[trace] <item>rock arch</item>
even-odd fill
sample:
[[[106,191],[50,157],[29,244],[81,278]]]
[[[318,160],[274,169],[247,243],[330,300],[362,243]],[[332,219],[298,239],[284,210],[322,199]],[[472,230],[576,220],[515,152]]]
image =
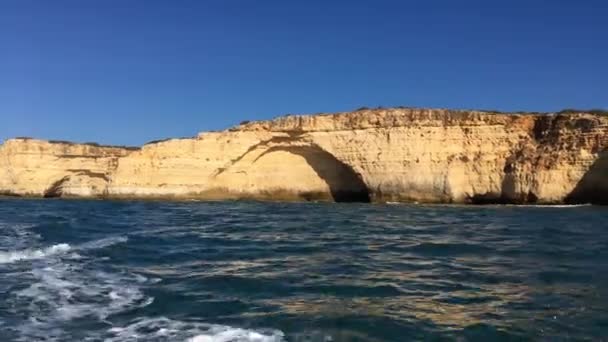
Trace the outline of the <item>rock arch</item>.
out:
[[[276,146],[270,148],[255,159],[257,160],[268,154],[278,151],[282,151],[303,157],[309,165],[322,180],[326,182],[329,188],[332,199],[336,202],[370,202],[370,194],[366,184],[358,173],[354,171],[352,167],[344,163],[328,152],[314,145],[307,146]]]
[[[267,144],[260,144],[250,149],[229,165],[213,175],[213,183],[216,188],[225,189],[238,197],[268,199],[332,200],[336,202],[370,202],[370,193],[361,176],[350,166],[339,160],[335,156],[316,145],[308,142],[290,140]]]
[[[44,198],[50,198],[71,196],[78,197],[102,196],[106,194],[106,190],[109,179],[105,173],[91,171],[84,169],[68,169],[68,174],[58,179],[52,183],[44,190],[43,195]]]

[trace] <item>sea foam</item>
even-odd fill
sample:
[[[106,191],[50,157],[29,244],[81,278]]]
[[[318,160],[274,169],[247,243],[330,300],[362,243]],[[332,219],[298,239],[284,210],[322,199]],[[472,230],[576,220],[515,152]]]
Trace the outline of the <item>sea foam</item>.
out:
[[[108,247],[120,243],[124,243],[128,241],[128,237],[124,236],[113,236],[104,238],[84,243],[78,247],[81,249],[100,249]]]
[[[283,334],[280,332],[274,332],[267,334],[250,330],[237,328],[225,327],[214,327],[204,334],[200,334],[189,339],[188,342],[276,342],[283,341]]]
[[[110,329],[104,341],[109,342],[164,341],[207,342],[280,342],[284,341],[284,333],[278,330],[256,330],[237,328],[228,326],[211,324],[200,322],[195,322],[175,320],[164,317],[158,317],[154,318],[141,318],[129,325],[124,327],[115,327]]]
[[[18,251],[0,252],[0,264],[11,263],[24,260],[29,260],[42,259],[51,256],[68,252],[73,248],[70,245],[65,243],[61,243],[46,248],[33,250],[29,249]]]

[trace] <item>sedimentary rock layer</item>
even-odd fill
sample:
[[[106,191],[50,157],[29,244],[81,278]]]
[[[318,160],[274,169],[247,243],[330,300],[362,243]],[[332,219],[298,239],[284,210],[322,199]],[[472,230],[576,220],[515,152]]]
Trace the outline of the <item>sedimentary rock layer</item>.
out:
[[[282,117],[274,120],[245,123],[226,131],[202,133],[191,139],[174,139],[148,144],[138,149],[130,149],[24,139],[9,139],[0,148],[0,193],[14,195],[108,197],[128,198],[225,199],[248,198],[285,200],[406,201],[444,203],[608,203],[608,117],[584,113],[562,114],[501,114],[484,112],[419,109],[378,109],[327,115]]]

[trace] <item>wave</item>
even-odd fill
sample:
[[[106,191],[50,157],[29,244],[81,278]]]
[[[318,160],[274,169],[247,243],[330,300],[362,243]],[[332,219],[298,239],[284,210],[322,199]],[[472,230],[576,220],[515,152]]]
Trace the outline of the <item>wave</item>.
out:
[[[29,260],[42,259],[51,256],[68,252],[73,248],[70,245],[65,243],[61,243],[42,249],[33,250],[29,249],[18,251],[0,252],[0,264],[12,263],[18,261]]]
[[[112,236],[75,245],[62,243],[43,248],[29,248],[20,250],[0,252],[0,264],[22,263],[19,267],[11,269],[20,285],[28,284],[19,291],[13,291],[6,300],[11,307],[20,308],[20,314],[28,319],[17,320],[11,329],[16,335],[18,341],[59,341],[72,340],[66,329],[69,325],[84,319],[103,322],[112,315],[136,308],[144,307],[151,304],[154,298],[143,293],[140,285],[148,282],[147,278],[126,272],[116,272],[96,266],[97,260],[95,256],[91,256],[87,251],[101,249],[128,241],[126,236]],[[23,262],[42,258],[41,263]],[[16,238],[15,243],[23,240]],[[30,243],[40,241],[30,240]],[[49,338],[49,331],[53,332]]]
[[[32,276],[32,281],[27,288],[15,292],[7,299],[11,306],[23,308],[22,315],[28,319],[16,323],[12,328],[17,341],[45,340],[50,341],[61,341],[72,339],[69,326],[86,319],[107,323],[109,318],[113,315],[138,308],[143,308],[153,303],[154,297],[145,294],[140,286],[151,281],[145,277],[127,272],[111,272],[95,267],[95,259],[89,259],[86,252],[79,259],[58,257],[70,252],[74,253],[106,248],[113,245],[128,242],[127,236],[114,236],[87,242],[74,246],[64,243],[38,249],[33,248],[7,252],[0,252],[0,263],[9,263],[37,259],[46,259],[44,264],[23,264],[33,267],[25,272]],[[139,321],[123,328],[117,327],[102,331],[89,331],[87,337],[95,340],[111,342],[168,341],[211,342],[276,342],[283,341],[283,334],[279,331],[257,331],[210,324],[175,321],[163,318],[152,318]]]
[[[490,204],[482,206],[484,207],[514,207],[523,208],[527,207],[542,208],[573,208],[580,207],[593,206],[593,203],[583,203],[579,204]],[[475,208],[479,206],[467,204],[451,203],[427,203],[421,204],[418,202],[396,202],[388,201],[383,204],[390,205],[400,205],[404,206],[411,205],[420,205],[432,207],[458,207]]]
[[[283,341],[283,334],[279,332],[280,333],[265,334],[250,330],[227,327],[211,329],[209,333],[198,335],[188,340],[188,342],[224,342],[228,341],[257,342],[276,342]]]
[[[84,319],[104,323],[110,316],[153,304],[154,297],[145,295],[141,285],[148,282],[148,278],[127,272],[114,272],[110,269],[96,267],[96,259],[83,254],[80,258],[47,258],[43,264],[31,264],[32,268],[26,271],[32,279],[27,280],[29,286],[19,291],[14,292],[8,300],[11,306],[21,308],[23,316],[29,318],[14,325],[13,329],[23,341],[59,341],[72,340],[68,332],[69,326]],[[125,239],[115,239],[114,240],[94,241],[85,247],[105,246]],[[53,331],[53,337],[48,337],[48,331]],[[80,248],[70,248],[71,251],[76,251]]]
[[[5,250],[9,249],[14,250],[25,250],[31,248],[36,245],[35,243],[41,239],[40,235],[31,229],[37,225],[31,224],[12,224],[0,222],[0,230],[3,234],[0,234],[0,250]]]
[[[128,242],[128,237],[124,236],[115,236],[113,237],[104,238],[97,240],[91,241],[80,245],[78,249],[100,249],[108,247],[116,244]]]
[[[284,333],[278,330],[254,330],[197,322],[182,321],[170,319],[165,317],[159,317],[157,318],[141,318],[126,327],[115,327],[108,330],[108,335],[105,339],[106,342],[127,342],[150,341],[175,341],[198,342],[280,342],[284,341]]]
[[[591,206],[594,204],[588,203],[585,203],[581,204],[506,204],[503,206],[522,207],[543,208],[571,208],[584,207]]]
[[[5,264],[28,260],[44,259],[52,256],[64,254],[70,251],[101,249],[120,243],[128,242],[128,238],[124,236],[119,236],[117,237],[113,237],[105,238],[88,242],[75,247],[74,247],[67,243],[56,244],[46,248],[36,249],[26,249],[18,251],[14,251],[0,252],[0,264]]]

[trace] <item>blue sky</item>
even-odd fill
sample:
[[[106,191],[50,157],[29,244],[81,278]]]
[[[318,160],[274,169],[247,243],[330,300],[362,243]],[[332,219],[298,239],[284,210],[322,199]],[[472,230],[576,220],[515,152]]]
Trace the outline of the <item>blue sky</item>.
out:
[[[495,1],[319,0],[230,0],[182,1],[130,0],[50,1],[10,0],[0,2],[0,140],[16,136],[134,145],[164,137],[191,136],[200,131],[226,128],[243,120],[265,119],[288,113],[307,113],[345,111],[364,106],[405,106],[550,111],[567,107],[608,108],[608,0],[524,0]]]

